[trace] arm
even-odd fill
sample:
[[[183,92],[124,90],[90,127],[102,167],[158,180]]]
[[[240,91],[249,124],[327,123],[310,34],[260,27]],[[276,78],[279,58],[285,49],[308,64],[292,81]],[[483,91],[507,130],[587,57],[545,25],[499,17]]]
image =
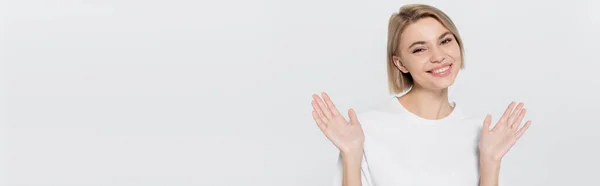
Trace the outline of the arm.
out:
[[[362,152],[358,152],[360,153],[344,153],[342,154],[343,176],[342,185],[345,186],[362,186],[361,173],[361,164],[363,156]]]
[[[498,186],[499,176],[500,166],[500,162],[498,161],[484,160],[480,159],[479,169],[480,173],[480,179],[479,186]]]
[[[508,107],[496,125],[490,130],[491,119],[491,115],[486,115],[480,137],[479,150],[479,154],[480,186],[499,186],[499,181],[500,163],[505,154],[509,151],[519,138],[521,137],[531,124],[530,120],[525,123],[522,127],[520,127],[523,119],[526,113],[526,109],[522,109],[525,104],[521,103],[515,106],[516,102],[512,102]]]
[[[323,133],[340,151],[340,158],[338,161],[339,174],[336,175],[335,185],[352,186],[370,186],[368,176],[364,174],[363,167],[363,145],[365,137],[360,123],[354,110],[350,109],[348,110],[349,122],[341,115],[329,97],[326,93],[322,93],[324,101],[317,95],[313,95],[312,105],[314,109],[312,115],[319,128]]]

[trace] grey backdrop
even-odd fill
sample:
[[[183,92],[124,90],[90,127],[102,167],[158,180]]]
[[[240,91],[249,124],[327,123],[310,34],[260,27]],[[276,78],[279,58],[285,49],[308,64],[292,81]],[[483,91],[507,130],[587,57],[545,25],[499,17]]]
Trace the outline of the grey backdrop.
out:
[[[319,132],[311,117],[310,94],[327,91],[344,114],[351,107],[360,111],[389,97],[386,84],[385,55],[387,25],[390,14],[406,3],[423,2],[436,6],[448,13],[458,26],[466,47],[466,69],[459,74],[450,96],[468,110],[478,114],[492,113],[497,118],[510,101],[525,101],[533,126],[505,158],[502,169],[506,185],[593,185],[599,173],[599,86],[600,2],[593,0],[530,1],[516,0],[494,1],[469,0],[457,1],[326,1],[310,0],[296,1],[254,0],[197,1],[101,0],[86,1],[64,0],[2,1],[1,69],[2,119],[2,181],[8,185],[212,185],[330,185],[338,150]]]

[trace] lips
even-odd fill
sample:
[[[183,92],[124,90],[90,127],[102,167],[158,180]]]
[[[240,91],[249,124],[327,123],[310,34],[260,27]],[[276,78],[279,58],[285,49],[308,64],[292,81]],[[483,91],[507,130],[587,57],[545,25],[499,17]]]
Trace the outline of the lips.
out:
[[[453,64],[443,64],[445,65],[441,65],[432,69],[428,71],[425,72],[429,73],[442,73],[448,70],[449,70],[452,65]]]

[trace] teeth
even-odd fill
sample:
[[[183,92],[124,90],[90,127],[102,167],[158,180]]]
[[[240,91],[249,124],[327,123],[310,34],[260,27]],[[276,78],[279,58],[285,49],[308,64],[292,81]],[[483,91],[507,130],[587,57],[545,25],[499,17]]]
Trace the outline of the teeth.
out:
[[[449,69],[451,67],[448,66],[446,67],[432,71],[435,73],[442,73]]]

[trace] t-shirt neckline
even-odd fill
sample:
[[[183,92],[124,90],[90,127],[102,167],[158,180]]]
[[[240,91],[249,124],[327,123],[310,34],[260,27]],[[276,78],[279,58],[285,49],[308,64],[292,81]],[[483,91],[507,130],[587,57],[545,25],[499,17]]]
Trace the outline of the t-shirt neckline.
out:
[[[451,113],[445,117],[438,119],[429,119],[423,118],[411,112],[402,104],[398,98],[401,96],[393,96],[393,99],[392,99],[394,106],[398,108],[402,112],[406,113],[409,117],[418,121],[419,121],[432,124],[443,123],[447,121],[452,120],[460,111],[458,106],[455,101],[449,101],[450,104],[454,107]]]

